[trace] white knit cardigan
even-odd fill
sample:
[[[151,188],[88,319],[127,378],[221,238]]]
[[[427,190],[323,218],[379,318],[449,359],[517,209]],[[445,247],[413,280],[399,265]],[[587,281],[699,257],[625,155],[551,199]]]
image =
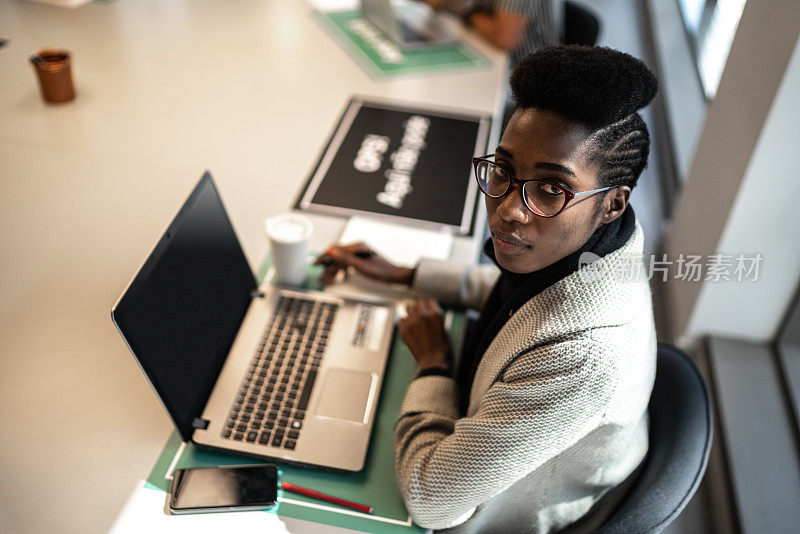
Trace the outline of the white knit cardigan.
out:
[[[593,515],[594,526],[605,519],[619,499],[610,491],[634,471],[646,454],[648,443],[647,407],[655,372],[655,335],[650,292],[646,278],[626,281],[626,274],[643,252],[643,234],[638,221],[632,237],[620,248],[593,263],[590,277],[584,267],[534,296],[510,317],[481,358],[472,386],[467,416],[459,417],[455,380],[444,376],[425,376],[411,381],[394,432],[396,483],[416,524],[433,529],[455,527],[452,532],[551,532]],[[482,269],[424,260],[418,266],[413,288],[446,302],[481,305],[499,274]]]

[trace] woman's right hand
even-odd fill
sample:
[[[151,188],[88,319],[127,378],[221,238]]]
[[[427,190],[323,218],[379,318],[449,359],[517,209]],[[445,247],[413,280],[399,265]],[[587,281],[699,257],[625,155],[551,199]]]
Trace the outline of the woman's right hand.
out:
[[[389,262],[361,243],[346,245],[333,245],[317,258],[314,265],[326,265],[320,280],[326,285],[332,283],[339,272],[346,271],[350,266],[366,277],[383,282],[410,285],[413,279],[414,269],[399,267]]]

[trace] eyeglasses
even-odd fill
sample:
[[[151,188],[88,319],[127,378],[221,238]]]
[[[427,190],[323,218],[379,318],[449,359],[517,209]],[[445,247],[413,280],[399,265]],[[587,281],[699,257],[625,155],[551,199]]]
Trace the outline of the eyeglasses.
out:
[[[515,182],[521,184],[522,198],[527,208],[536,215],[547,218],[555,217],[562,211],[573,198],[597,193],[611,189],[611,186],[577,193],[572,192],[554,183],[538,180],[522,180],[515,177],[512,171],[486,159],[494,156],[490,154],[486,156],[473,158],[473,163],[475,174],[479,187],[483,193],[492,198],[501,198],[509,192]]]

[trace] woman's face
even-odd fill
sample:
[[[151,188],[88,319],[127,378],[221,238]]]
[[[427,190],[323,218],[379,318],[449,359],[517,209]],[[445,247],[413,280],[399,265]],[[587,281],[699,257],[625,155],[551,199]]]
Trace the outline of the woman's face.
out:
[[[580,248],[600,225],[610,221],[603,214],[606,201],[598,205],[597,195],[604,197],[604,193],[575,198],[556,217],[544,218],[531,212],[523,202],[520,185],[516,184],[503,198],[485,197],[489,225],[496,258],[501,266],[512,272],[525,273],[536,271],[552,264]],[[575,193],[599,188],[597,166],[589,162],[589,147],[586,141],[588,132],[583,127],[569,123],[555,113],[530,108],[515,111],[495,152],[495,161],[521,179],[534,179],[552,182]]]

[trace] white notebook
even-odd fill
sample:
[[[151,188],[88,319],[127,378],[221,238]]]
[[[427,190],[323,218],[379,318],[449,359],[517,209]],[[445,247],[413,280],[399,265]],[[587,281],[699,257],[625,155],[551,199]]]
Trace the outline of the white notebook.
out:
[[[445,260],[449,258],[453,243],[453,238],[451,234],[406,226],[393,224],[356,216],[349,219],[339,239],[339,243],[346,244],[362,242],[389,261],[397,265],[407,267],[414,267],[420,258],[427,258]]]

